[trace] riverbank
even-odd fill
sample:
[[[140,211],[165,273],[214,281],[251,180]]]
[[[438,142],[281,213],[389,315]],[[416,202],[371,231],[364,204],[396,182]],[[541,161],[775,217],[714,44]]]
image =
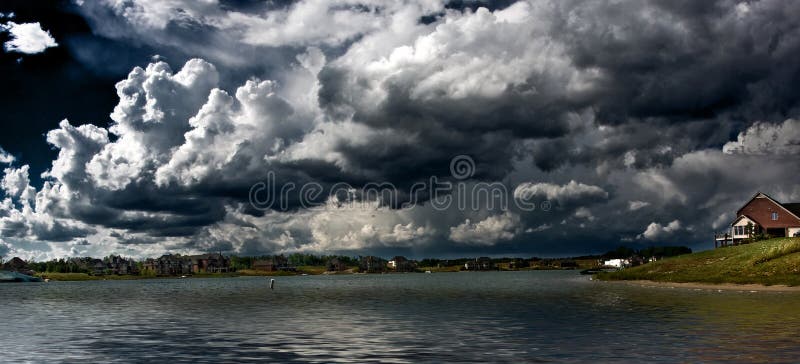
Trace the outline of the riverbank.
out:
[[[597,274],[598,279],[608,281],[631,281],[676,284],[697,284],[713,286],[723,290],[722,285],[732,285],[737,289],[742,289],[742,285],[752,285],[764,287],[792,287],[800,286],[800,238],[776,238],[749,244],[722,248],[674,257],[651,263],[614,272]]]
[[[54,281],[85,281],[108,280],[140,280],[144,279],[205,278],[226,278],[256,276],[272,277],[277,276],[322,275],[341,275],[360,274],[357,268],[351,268],[343,271],[331,272],[327,271],[325,266],[300,266],[294,271],[267,271],[248,269],[242,269],[235,272],[225,273],[197,273],[180,276],[131,275],[90,275],[86,273],[40,273],[36,274],[37,277]],[[451,273],[466,272],[459,266],[448,266],[444,267],[425,267],[417,268],[415,272],[400,272],[388,271],[380,273],[369,273],[372,274],[396,274],[419,273],[431,272],[432,273]],[[496,269],[479,272],[510,271],[529,271],[552,270],[577,270],[574,268],[567,269],[561,268],[553,268],[547,269],[536,267],[538,268],[504,269]]]
[[[597,281],[603,284],[619,284],[642,287],[669,289],[683,289],[698,290],[721,291],[758,292],[800,292],[800,286],[774,285],[750,284],[740,284],[724,283],[718,284],[687,282],[659,282],[647,280],[619,280],[615,281]]]

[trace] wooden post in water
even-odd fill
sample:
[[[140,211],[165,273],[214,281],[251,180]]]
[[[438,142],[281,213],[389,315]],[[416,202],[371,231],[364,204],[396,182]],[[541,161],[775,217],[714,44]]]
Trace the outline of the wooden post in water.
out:
[[[274,289],[275,279],[270,279],[270,289]]]

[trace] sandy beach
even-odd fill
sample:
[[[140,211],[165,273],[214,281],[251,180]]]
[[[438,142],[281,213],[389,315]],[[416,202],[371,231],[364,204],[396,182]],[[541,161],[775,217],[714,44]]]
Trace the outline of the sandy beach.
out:
[[[676,289],[674,288],[687,289],[739,291],[744,292],[800,292],[800,286],[772,285],[769,286],[757,284],[733,284],[729,283],[719,284],[695,283],[691,282],[661,282],[645,280],[613,281],[604,281],[594,280],[602,283],[621,284],[644,287],[661,288]]]

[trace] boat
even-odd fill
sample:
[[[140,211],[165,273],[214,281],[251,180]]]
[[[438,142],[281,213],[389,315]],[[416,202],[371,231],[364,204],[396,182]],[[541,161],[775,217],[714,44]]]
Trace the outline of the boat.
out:
[[[425,272],[426,274],[430,274],[433,273],[429,270],[426,270]]]
[[[0,283],[21,282],[43,282],[42,278],[32,276],[13,271],[0,271]]]

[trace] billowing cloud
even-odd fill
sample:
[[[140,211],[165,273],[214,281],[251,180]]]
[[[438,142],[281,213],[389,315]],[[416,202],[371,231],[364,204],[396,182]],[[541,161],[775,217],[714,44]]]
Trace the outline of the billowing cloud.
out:
[[[763,155],[768,154],[791,155],[796,155],[800,154],[800,120],[788,119],[782,123],[776,124],[757,122],[739,134],[736,141],[726,143],[723,147],[724,152],[730,154],[758,154]]]
[[[45,136],[57,155],[37,182],[35,164],[4,169],[0,224],[4,241],[16,251],[38,257],[121,252],[135,256],[214,250],[250,254],[297,251],[412,254],[474,252],[537,254],[598,252],[627,241],[638,244],[676,243],[703,246],[711,230],[725,225],[742,201],[760,189],[783,201],[800,201],[797,168],[800,54],[797,22],[784,14],[800,13],[799,3],[768,0],[744,3],[723,0],[699,4],[622,1],[583,2],[538,0],[494,3],[415,1],[392,3],[350,0],[244,4],[212,1],[104,1],[84,2],[78,7],[96,34],[163,55],[134,68],[115,85],[118,102],[107,125],[103,120],[63,120]],[[356,190],[372,182],[394,185],[403,203],[409,201],[414,184],[433,180],[444,183],[500,182],[512,197],[534,203],[535,209],[512,206],[506,211],[435,208],[429,192],[419,194],[416,206],[406,208],[345,189],[333,197],[324,195],[340,182]],[[303,205],[295,193],[282,206],[251,207],[248,192],[255,183],[271,181],[278,188],[319,187],[314,206]],[[90,46],[75,40],[69,48],[88,67],[100,67]],[[467,178],[451,175],[450,160],[462,154],[475,161]],[[0,149],[0,164],[17,162]]]
[[[43,30],[39,22],[31,23],[25,23],[19,24],[10,21],[4,24],[0,24],[0,31],[5,31],[9,33],[11,40],[7,41],[4,45],[5,50],[9,52],[16,52],[28,54],[35,54],[44,52],[47,48],[59,46],[48,31]]]
[[[507,212],[503,214],[490,216],[480,221],[473,222],[468,219],[456,226],[451,227],[449,238],[456,242],[469,244],[492,245],[496,243],[513,239],[516,235],[520,233],[520,219],[518,215]]]
[[[651,240],[656,240],[672,234],[676,232],[681,228],[681,224],[679,220],[674,220],[666,225],[662,225],[659,223],[654,222],[648,225],[646,229],[639,237]]]
[[[6,168],[4,171],[4,176],[0,182],[0,186],[4,190],[7,197],[15,198],[19,198],[25,201],[29,201],[34,197],[35,191],[29,184],[29,165],[25,165],[19,168]]]

